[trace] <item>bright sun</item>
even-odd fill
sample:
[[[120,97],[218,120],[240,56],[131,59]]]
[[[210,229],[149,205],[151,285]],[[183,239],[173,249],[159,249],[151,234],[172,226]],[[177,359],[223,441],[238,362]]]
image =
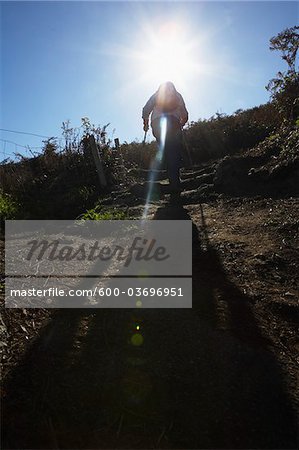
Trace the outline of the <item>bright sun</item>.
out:
[[[220,27],[208,30],[201,29],[200,33],[195,31],[190,21],[183,18],[176,18],[163,23],[162,20],[147,21],[145,17],[140,17],[138,29],[133,28],[132,33],[128,33],[126,40],[120,44],[111,43],[100,52],[114,57],[116,62],[115,68],[122,82],[119,88],[119,94],[126,99],[130,93],[145,91],[148,93],[166,81],[172,81],[177,88],[186,92],[194,91],[194,85],[200,77],[207,77],[234,80],[234,73],[232,69],[232,65],[227,62],[225,57],[217,54],[217,59],[213,59],[213,52],[209,51],[211,38],[224,30]]]
[[[186,20],[183,27],[182,21],[174,20],[162,23],[150,23],[140,20],[141,24],[139,29],[130,35],[127,43],[119,44],[110,44],[105,51],[116,58],[120,68],[120,75],[124,82],[120,89],[121,95],[128,95],[128,91],[134,91],[141,87],[148,92],[166,81],[171,81],[180,89],[184,89],[184,93],[192,85],[197,76],[205,71],[208,67],[204,56],[202,44],[203,35],[202,33],[201,38],[192,31],[192,28]]]
[[[164,81],[170,80],[180,84],[184,83],[194,68],[194,55],[192,55],[192,45],[188,40],[182,28],[177,24],[172,23],[163,26],[148,36],[149,42],[141,61],[142,69],[146,78],[152,83],[158,84]]]

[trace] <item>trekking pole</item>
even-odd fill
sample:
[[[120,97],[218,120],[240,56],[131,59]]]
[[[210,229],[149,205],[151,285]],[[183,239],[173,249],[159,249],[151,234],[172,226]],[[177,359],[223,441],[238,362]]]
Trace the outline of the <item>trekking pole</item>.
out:
[[[146,141],[147,134],[148,130],[145,130],[144,138],[142,142],[142,147],[143,145],[142,149],[144,150],[144,148]],[[139,167],[141,168],[142,157],[142,153],[140,151],[140,156]]]
[[[189,162],[192,168],[193,164],[193,161],[192,161],[190,149],[186,138],[185,132],[186,131],[182,129],[183,142],[184,146],[187,151]]]
[[[142,144],[144,145],[146,141],[147,134],[148,130],[146,130],[144,136],[144,138]]]

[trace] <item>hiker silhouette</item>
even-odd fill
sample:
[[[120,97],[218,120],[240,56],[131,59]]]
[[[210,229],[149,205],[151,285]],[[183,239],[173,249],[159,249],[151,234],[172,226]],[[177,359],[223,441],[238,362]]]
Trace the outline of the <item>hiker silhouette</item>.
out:
[[[178,93],[173,83],[169,81],[161,84],[157,91],[151,96],[143,108],[142,115],[144,126],[144,131],[148,131],[149,127],[149,118],[151,115],[151,124],[152,132],[157,141],[159,149],[156,159],[160,165],[166,163],[167,170],[170,184],[172,191],[180,191],[180,169],[182,165],[182,154],[183,140],[182,129],[188,119],[188,113],[182,95]]]

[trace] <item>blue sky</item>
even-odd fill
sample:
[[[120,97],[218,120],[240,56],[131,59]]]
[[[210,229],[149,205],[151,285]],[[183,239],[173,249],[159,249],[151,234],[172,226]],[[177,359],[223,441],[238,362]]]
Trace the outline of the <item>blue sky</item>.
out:
[[[209,117],[217,111],[231,113],[240,108],[252,107],[268,101],[269,96],[265,86],[278,70],[285,70],[285,65],[277,53],[269,51],[269,39],[285,28],[298,24],[298,4],[294,2],[80,2],[58,2],[1,2],[1,128],[31,132],[47,136],[61,136],[61,122],[69,119],[74,127],[80,126],[82,116],[88,116],[93,123],[103,125],[110,123],[108,131],[123,142],[143,138],[141,109],[148,98],[157,88],[166,73],[158,71],[164,65],[159,52],[170,31],[174,36],[175,54],[170,76],[185,99],[191,121]],[[42,139],[37,137],[1,132],[0,138],[40,148]],[[0,151],[5,150],[7,156],[16,151],[23,153],[24,149],[0,140]]]

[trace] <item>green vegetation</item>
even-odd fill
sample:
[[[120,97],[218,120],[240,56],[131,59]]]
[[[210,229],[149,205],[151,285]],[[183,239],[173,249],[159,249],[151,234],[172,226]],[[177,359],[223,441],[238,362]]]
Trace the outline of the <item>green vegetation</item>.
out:
[[[18,218],[17,217],[19,209],[20,208],[18,204],[12,197],[12,196],[0,190],[0,220],[6,220]]]
[[[97,205],[96,207],[88,210],[84,213],[80,215],[77,219],[84,220],[123,220],[128,219],[128,217],[126,213],[122,211],[119,211],[115,209],[103,209],[101,206]]]

